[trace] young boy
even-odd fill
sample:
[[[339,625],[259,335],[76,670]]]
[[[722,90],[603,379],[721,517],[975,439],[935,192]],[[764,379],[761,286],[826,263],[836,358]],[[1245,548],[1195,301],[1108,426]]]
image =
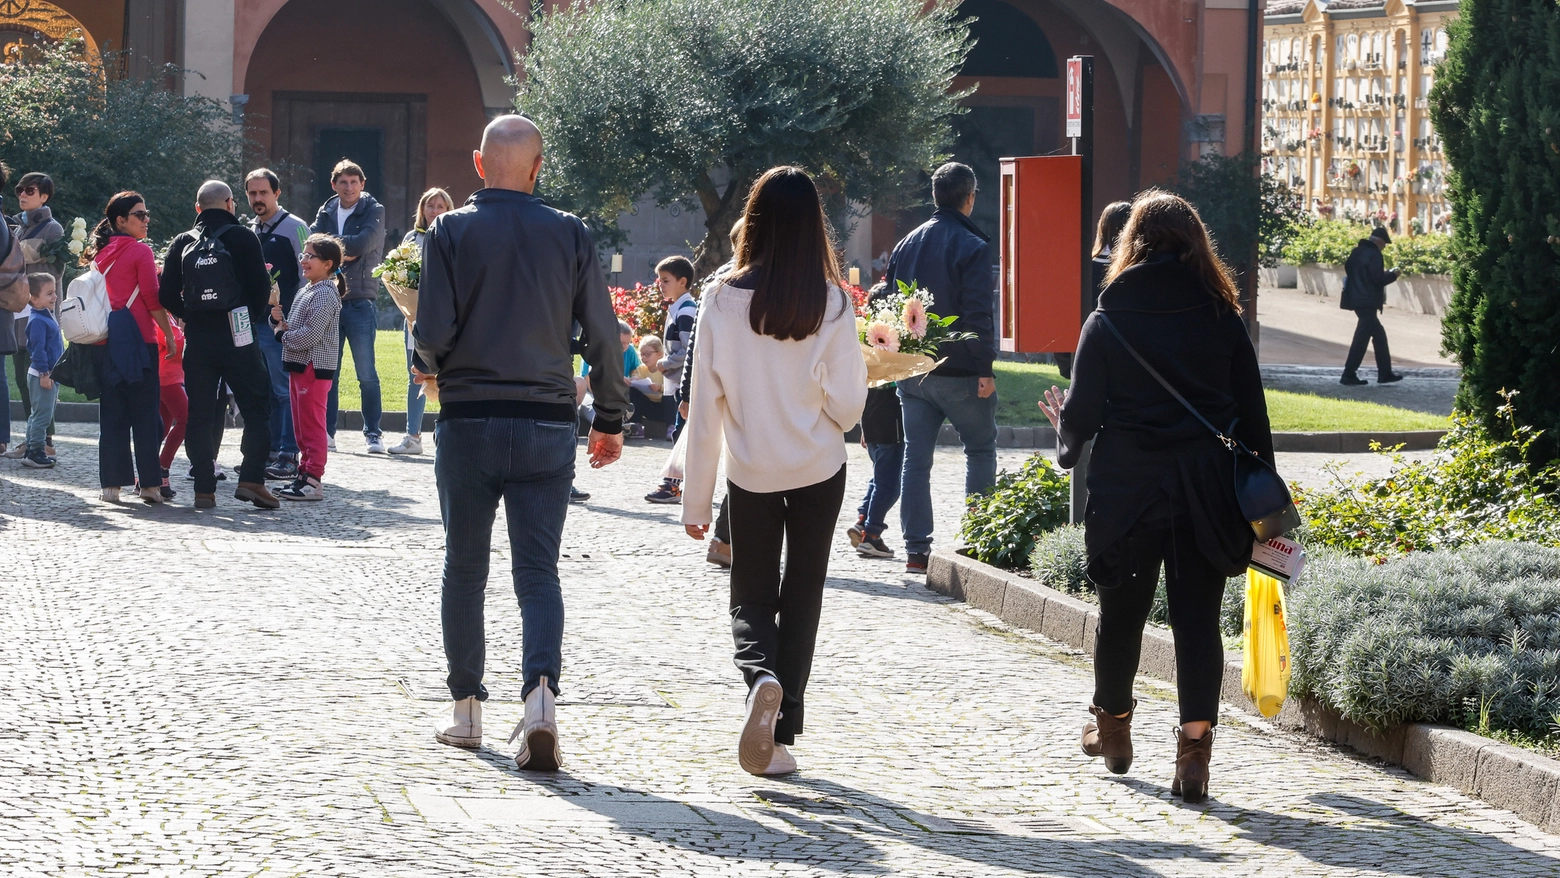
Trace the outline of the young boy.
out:
[[[60,329],[51,312],[56,300],[56,282],[51,274],[38,272],[28,275],[31,313],[27,326],[29,359],[27,379],[33,406],[27,422],[27,455],[23,460],[24,466],[31,468],[53,468],[57,460],[45,453],[46,433],[54,414],[59,391],[50,374],[64,354],[64,344]]]
[[[675,399],[683,381],[688,348],[695,327],[698,305],[693,295],[694,271],[691,261],[681,256],[671,256],[656,265],[657,277],[656,285],[663,300],[669,304],[663,336],[665,355],[651,368],[664,376],[663,393]],[[645,497],[648,502],[661,504],[678,504],[681,500],[681,482],[675,479],[665,479],[659,488]],[[682,431],[683,419],[679,414],[668,428],[668,441],[675,441]]]

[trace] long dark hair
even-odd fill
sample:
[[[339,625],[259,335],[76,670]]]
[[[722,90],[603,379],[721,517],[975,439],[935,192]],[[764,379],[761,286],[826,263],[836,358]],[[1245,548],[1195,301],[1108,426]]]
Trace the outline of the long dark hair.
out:
[[[344,255],[342,243],[338,238],[330,235],[318,233],[306,238],[305,248],[312,247],[319,258],[332,264],[335,283],[340,297],[344,298],[348,293],[348,285],[342,270],[344,263]]]
[[[803,340],[821,329],[828,308],[830,284],[841,287],[840,270],[819,195],[811,177],[800,168],[783,165],[767,172],[752,185],[742,219],[743,227],[736,243],[732,275],[753,282],[754,290],[748,317],[753,331],[782,340]]]
[[[83,251],[81,262],[85,265],[104,247],[108,244],[110,239],[117,231],[116,220],[127,218],[137,203],[145,203],[144,197],[139,193],[134,191],[123,191],[111,197],[104,210],[104,217],[96,224],[91,233],[89,246]]]
[[[1132,211],[1132,204],[1125,201],[1118,201],[1109,204],[1104,208],[1098,221],[1096,235],[1090,256],[1097,258],[1108,252],[1113,252],[1122,231]]]
[[[1229,271],[1217,254],[1204,225],[1194,206],[1179,196],[1163,190],[1151,189],[1139,194],[1134,200],[1132,212],[1116,243],[1106,283],[1112,282],[1126,270],[1158,254],[1173,255],[1199,277],[1208,293],[1224,306],[1239,314],[1241,310],[1237,288]]]

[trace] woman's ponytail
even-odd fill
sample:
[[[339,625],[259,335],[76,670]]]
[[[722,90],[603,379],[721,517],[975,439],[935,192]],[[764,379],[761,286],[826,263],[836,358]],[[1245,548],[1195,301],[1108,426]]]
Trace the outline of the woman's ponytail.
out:
[[[117,231],[116,220],[128,217],[135,206],[144,203],[144,198],[140,193],[132,191],[123,191],[113,196],[104,208],[104,218],[92,228],[89,245],[81,254],[81,265],[86,266],[98,252],[109,243],[110,239]]]

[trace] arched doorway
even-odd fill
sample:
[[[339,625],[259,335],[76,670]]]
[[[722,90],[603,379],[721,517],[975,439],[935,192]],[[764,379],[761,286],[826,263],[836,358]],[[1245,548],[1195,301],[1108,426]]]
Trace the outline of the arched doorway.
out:
[[[448,189],[458,202],[481,185],[469,158],[491,113],[508,106],[506,44],[473,0],[290,0],[271,16],[250,52],[243,82],[249,96],[247,119],[265,152],[254,160],[272,164],[284,178],[283,205],[309,220],[330,193],[328,171],[340,157],[352,158],[366,169],[369,191],[386,206],[386,225],[393,238],[409,229],[419,194],[431,185]]]

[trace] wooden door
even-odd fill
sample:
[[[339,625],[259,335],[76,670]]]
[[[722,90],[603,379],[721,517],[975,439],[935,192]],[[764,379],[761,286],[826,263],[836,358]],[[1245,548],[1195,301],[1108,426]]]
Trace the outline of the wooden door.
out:
[[[362,165],[368,178],[366,189],[386,207],[387,248],[396,244],[413,223],[412,213],[426,182],[426,95],[276,91],[273,96],[272,157],[283,180],[283,205],[309,222],[330,194],[329,171],[343,156]]]

